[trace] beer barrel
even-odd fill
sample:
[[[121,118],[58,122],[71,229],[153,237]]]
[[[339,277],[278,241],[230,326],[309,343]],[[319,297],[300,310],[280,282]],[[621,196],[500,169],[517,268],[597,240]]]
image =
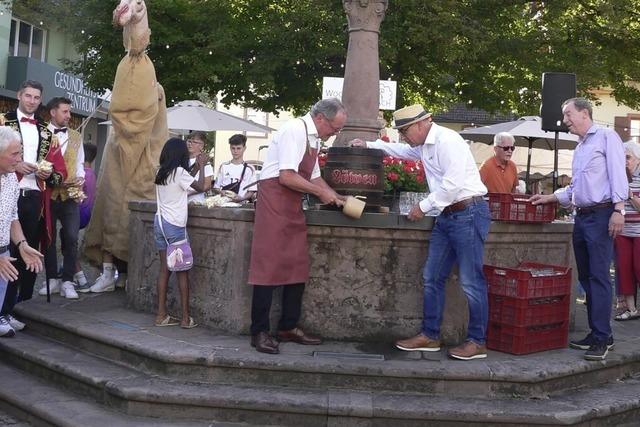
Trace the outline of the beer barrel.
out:
[[[332,147],[328,149],[327,158],[323,173],[324,180],[338,193],[344,195],[357,195],[366,196],[367,207],[374,207],[381,206],[384,189],[383,151],[378,149],[371,149],[359,147]]]

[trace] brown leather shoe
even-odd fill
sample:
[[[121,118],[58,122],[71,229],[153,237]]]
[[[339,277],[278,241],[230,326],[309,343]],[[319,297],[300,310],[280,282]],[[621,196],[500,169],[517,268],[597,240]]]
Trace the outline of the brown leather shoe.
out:
[[[435,352],[440,351],[440,340],[434,340],[421,333],[413,337],[402,340],[397,341],[395,344],[398,349],[406,351],[416,351]]]
[[[314,336],[306,334],[303,330],[298,327],[287,331],[277,331],[277,339],[282,342],[295,342],[299,344],[308,345],[318,345],[322,343],[321,338]]]
[[[470,360],[483,358],[487,358],[487,350],[485,345],[480,345],[475,343],[471,341],[467,341],[459,346],[449,349],[448,353],[449,357],[461,360]]]
[[[251,337],[251,346],[257,348],[255,349],[259,352],[270,354],[279,354],[278,343],[272,339],[272,337],[266,332],[259,332],[259,333]]]

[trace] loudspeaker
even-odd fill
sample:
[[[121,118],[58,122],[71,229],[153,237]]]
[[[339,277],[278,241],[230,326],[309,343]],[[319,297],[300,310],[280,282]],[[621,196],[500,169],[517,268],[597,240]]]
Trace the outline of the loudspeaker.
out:
[[[553,131],[568,132],[568,128],[562,122],[563,116],[561,107],[563,102],[568,99],[576,97],[576,75],[572,73],[565,73],[547,72],[542,74],[542,100],[540,108],[540,115],[542,119],[542,130],[547,131]]]

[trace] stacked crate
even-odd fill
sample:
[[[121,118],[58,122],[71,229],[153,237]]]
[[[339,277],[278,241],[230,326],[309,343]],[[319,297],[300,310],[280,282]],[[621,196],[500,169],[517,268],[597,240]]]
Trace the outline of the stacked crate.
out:
[[[557,207],[557,203],[553,203],[534,205],[528,201],[532,195],[524,194],[498,193],[489,193],[486,195],[492,219],[498,221],[529,223],[538,223],[551,222],[555,219]]]
[[[514,268],[506,268],[484,265],[484,272],[488,283],[489,299],[489,320],[487,332],[487,348],[513,354],[525,354],[566,347],[568,338],[571,285],[571,268],[528,262],[524,262]]]

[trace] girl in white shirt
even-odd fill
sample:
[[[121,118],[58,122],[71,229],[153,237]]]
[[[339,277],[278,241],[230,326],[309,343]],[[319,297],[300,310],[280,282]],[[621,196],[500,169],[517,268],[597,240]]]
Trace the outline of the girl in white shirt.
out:
[[[171,138],[165,144],[160,156],[160,166],[155,179],[158,197],[157,204],[157,211],[154,222],[154,235],[156,246],[159,252],[160,266],[160,272],[157,285],[158,301],[158,310],[155,321],[155,326],[171,326],[180,324],[181,328],[192,328],[197,326],[189,314],[188,271],[176,272],[178,281],[182,310],[182,317],[181,321],[168,315],[166,307],[166,298],[169,276],[166,257],[167,243],[173,243],[188,238],[186,229],[188,214],[188,192],[190,188],[203,191],[204,185],[206,156],[201,154],[196,159],[196,164],[199,169],[199,176],[197,182],[189,172],[189,153],[185,141],[178,138]],[[162,221],[162,229],[160,225],[160,216]]]

